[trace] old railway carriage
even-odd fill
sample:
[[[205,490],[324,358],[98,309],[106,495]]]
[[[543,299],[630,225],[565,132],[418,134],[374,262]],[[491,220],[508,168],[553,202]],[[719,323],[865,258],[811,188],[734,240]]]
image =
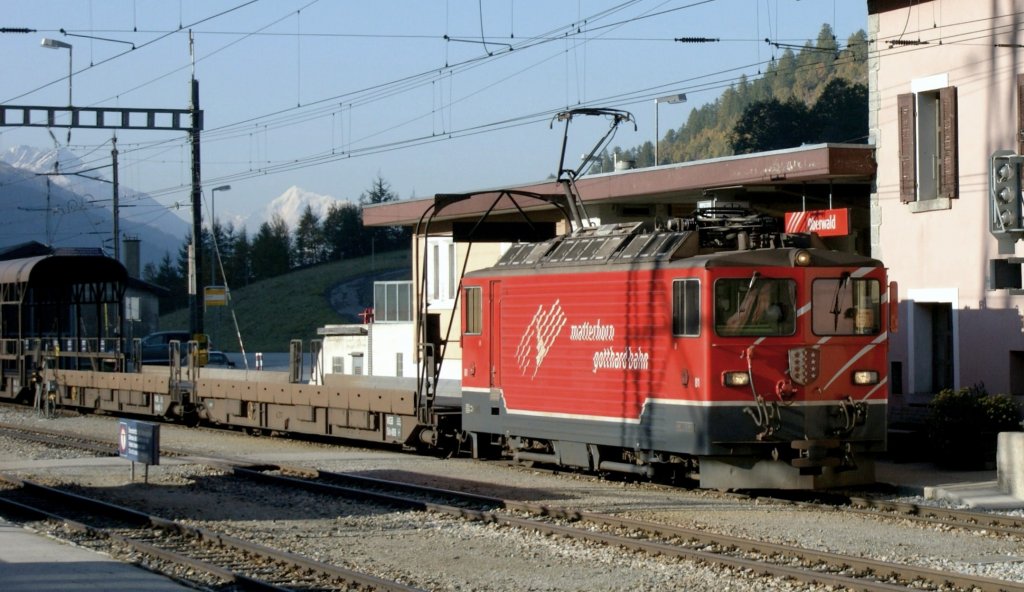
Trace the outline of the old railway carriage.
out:
[[[883,264],[867,257],[810,247],[808,237],[747,233],[742,229],[645,231],[641,224],[601,226],[544,242],[514,245],[494,267],[470,274],[463,281],[463,430],[471,435],[475,453],[482,455],[501,447],[518,459],[591,469],[648,473],[669,470],[700,479],[700,486],[806,488],[873,481],[871,454],[884,450],[886,436],[888,288]],[[723,236],[739,249],[724,247]]]
[[[36,369],[46,366],[51,370],[59,365],[67,369],[114,368],[118,356],[120,327],[117,323],[128,277],[124,267],[97,249],[53,249],[39,243],[30,242],[4,249],[0,254],[0,372],[2,376],[0,398],[12,398],[24,395],[32,386],[32,376]]]

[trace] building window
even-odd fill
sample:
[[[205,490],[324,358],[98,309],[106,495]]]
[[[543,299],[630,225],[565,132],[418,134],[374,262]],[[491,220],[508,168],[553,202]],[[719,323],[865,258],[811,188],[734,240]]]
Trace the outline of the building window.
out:
[[[912,83],[913,92],[898,96],[900,199],[905,203],[916,203],[925,205],[922,209],[934,209],[936,200],[958,198],[957,89],[951,86],[934,87],[947,81],[945,75]]]
[[[440,244],[433,244],[432,249],[431,292],[431,299],[435,301],[441,299],[440,290],[441,286],[440,277],[441,272],[440,261]]]
[[[332,373],[337,374],[344,374],[345,368],[344,361],[344,357],[340,356],[332,356]]]
[[[699,281],[695,279],[673,281],[673,335],[678,336],[700,336],[700,302]]]
[[[456,268],[456,256],[455,245],[454,242],[448,245],[448,294],[452,295],[456,294],[457,285]]]
[[[1016,94],[1017,106],[1017,154],[1024,154],[1024,74],[1018,74],[1016,80],[1017,96]]]
[[[352,374],[358,376],[363,374],[363,353],[353,353],[352,356]]]
[[[392,282],[375,282],[374,287],[374,322],[408,322],[412,320],[412,281],[394,281]]]
[[[464,329],[464,334],[471,335],[479,335],[482,331],[482,291],[480,287],[467,287],[465,291],[464,312],[465,310]]]
[[[425,273],[427,280],[427,287],[426,292],[430,304],[444,308],[454,306],[454,301],[459,281],[458,275],[456,246],[451,237],[430,237],[428,241],[427,249],[428,257]]]
[[[396,377],[403,377],[404,356],[403,352],[396,352]]]

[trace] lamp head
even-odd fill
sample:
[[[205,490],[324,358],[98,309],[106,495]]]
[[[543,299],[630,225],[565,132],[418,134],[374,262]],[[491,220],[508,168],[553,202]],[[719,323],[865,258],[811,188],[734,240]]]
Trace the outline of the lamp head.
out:
[[[49,38],[43,38],[40,46],[53,49],[72,49],[72,45],[68,43],[62,41]]]

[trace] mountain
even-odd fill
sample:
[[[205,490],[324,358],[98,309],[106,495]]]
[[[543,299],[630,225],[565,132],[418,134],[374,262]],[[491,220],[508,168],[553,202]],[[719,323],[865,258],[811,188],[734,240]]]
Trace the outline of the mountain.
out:
[[[92,170],[98,165],[84,162],[68,149],[44,150],[20,145],[0,154],[0,246],[8,246],[32,240],[56,246],[103,248],[108,255],[113,255],[113,237],[112,186],[102,171]],[[141,237],[140,250],[142,264],[158,262],[169,251],[173,260],[190,229],[189,225],[170,210],[147,195],[121,185],[119,193],[120,210],[119,231],[122,236]]]
[[[239,220],[236,224],[245,226],[251,236],[257,232],[260,225],[264,222],[269,222],[275,214],[280,215],[287,225],[290,232],[294,232],[307,205],[309,205],[318,219],[322,221],[332,205],[348,203],[348,200],[342,200],[304,190],[296,186],[292,186],[279,196],[268,203],[261,211]]]

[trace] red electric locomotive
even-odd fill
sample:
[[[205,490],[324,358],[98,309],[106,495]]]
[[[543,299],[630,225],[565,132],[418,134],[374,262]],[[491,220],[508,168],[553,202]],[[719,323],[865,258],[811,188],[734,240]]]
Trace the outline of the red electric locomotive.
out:
[[[745,212],[708,210],[655,231],[638,222],[587,228],[543,242],[514,244],[494,267],[468,274],[463,281],[463,430],[470,435],[476,457],[501,449],[519,459],[594,470],[644,474],[671,471],[711,488],[817,488],[874,482],[873,454],[885,450],[887,405],[887,334],[890,328],[889,288],[882,262],[859,255],[827,250],[812,236],[774,233],[772,219]]]

